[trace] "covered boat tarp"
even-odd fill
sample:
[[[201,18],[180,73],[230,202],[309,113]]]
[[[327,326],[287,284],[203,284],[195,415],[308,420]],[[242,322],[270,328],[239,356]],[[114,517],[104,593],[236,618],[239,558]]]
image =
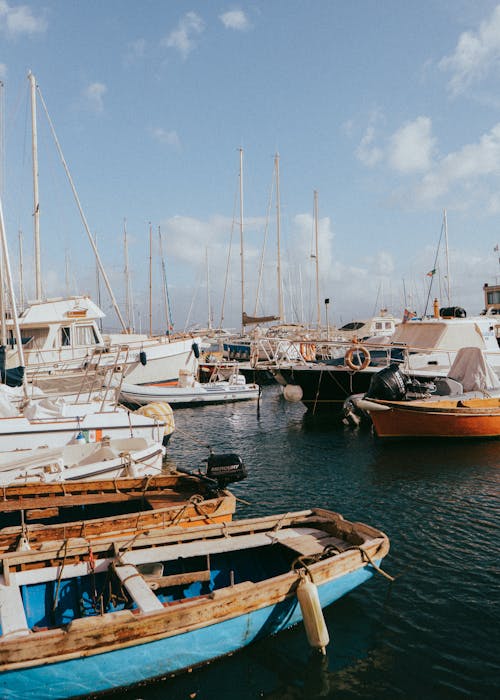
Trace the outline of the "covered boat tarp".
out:
[[[0,369],[1,383],[9,385],[7,386],[17,387],[22,385],[24,377],[24,366],[19,366],[7,369],[6,368],[6,349],[4,345],[0,345]]]
[[[500,389],[500,380],[496,373],[488,363],[481,349],[476,347],[464,347],[459,350],[447,376],[452,379],[461,383],[463,387],[463,392],[476,391],[488,391],[494,389]]]

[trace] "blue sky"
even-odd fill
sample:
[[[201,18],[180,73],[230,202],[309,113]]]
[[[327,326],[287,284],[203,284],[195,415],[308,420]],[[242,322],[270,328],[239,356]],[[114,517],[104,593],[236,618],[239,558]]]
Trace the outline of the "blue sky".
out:
[[[14,265],[18,257],[18,231],[22,229],[25,294],[32,298],[32,221],[28,69],[34,72],[119,303],[124,304],[123,226],[126,219],[136,327],[148,329],[149,224],[155,240],[153,275],[155,328],[164,326],[160,262],[156,243],[160,226],[163,235],[170,301],[176,329],[207,322],[207,253],[213,323],[219,324],[224,286],[227,290],[223,325],[238,328],[241,309],[238,200],[239,148],[243,148],[245,296],[247,313],[277,313],[275,202],[273,187],[274,154],[280,154],[281,252],[285,312],[288,321],[316,319],[313,192],[318,191],[320,298],[330,297],[329,320],[338,324],[371,314],[384,305],[399,316],[406,305],[423,312],[431,269],[438,266],[432,292],[447,306],[444,247],[434,263],[445,209],[447,213],[451,302],[475,313],[483,308],[482,284],[499,279],[500,203],[500,4],[489,0],[424,0],[418,3],[395,0],[214,2],[55,0],[22,3],[0,0],[0,77],[2,81],[3,205]],[[42,265],[45,294],[96,293],[92,255],[40,104],[38,108]],[[260,298],[256,308],[256,290],[266,229],[267,233]],[[108,301],[102,298],[109,326],[118,326]]]

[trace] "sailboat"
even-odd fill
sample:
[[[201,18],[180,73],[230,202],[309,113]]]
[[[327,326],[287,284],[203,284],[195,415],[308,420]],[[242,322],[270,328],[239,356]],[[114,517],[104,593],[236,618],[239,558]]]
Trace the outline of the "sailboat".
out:
[[[26,371],[29,377],[45,373],[61,372],[85,367],[91,356],[98,352],[111,354],[123,346],[128,348],[127,366],[124,370],[130,383],[138,384],[170,381],[178,378],[180,369],[186,369],[193,361],[193,344],[197,339],[190,336],[176,337],[169,335],[154,336],[145,334],[131,334],[121,314],[78,197],[75,187],[47,109],[32,72],[28,76],[31,94],[33,185],[33,210],[35,245],[35,280],[36,300],[25,308],[18,320],[21,329],[25,353]],[[38,192],[38,165],[36,101],[37,93],[45,111],[56,146],[71,187],[82,221],[95,256],[100,273],[110,295],[113,306],[124,332],[112,334],[102,334],[98,324],[106,315],[88,296],[82,295],[49,299],[43,298],[40,247],[40,208]],[[6,318],[8,344],[13,348],[7,351],[6,368],[12,368],[18,360],[14,347],[13,318]],[[104,356],[101,361],[105,365],[108,361]],[[109,359],[110,365],[115,360]]]

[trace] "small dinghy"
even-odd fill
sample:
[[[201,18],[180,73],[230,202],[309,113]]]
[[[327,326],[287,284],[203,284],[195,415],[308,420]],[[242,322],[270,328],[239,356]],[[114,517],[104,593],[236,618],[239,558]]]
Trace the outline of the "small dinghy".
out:
[[[213,380],[202,383],[196,380],[191,373],[181,373],[177,385],[135,385],[125,382],[121,383],[120,394],[121,400],[125,403],[132,406],[143,405],[153,402],[166,402],[174,407],[189,406],[204,404],[213,404],[257,399],[259,395],[259,386],[254,383],[246,383],[245,376],[233,372],[228,380]]]
[[[125,476],[137,477],[157,474],[161,472],[165,449],[161,443],[147,440],[141,437],[135,437],[112,440],[104,436],[101,442],[86,443],[82,435],[81,441],[57,448],[44,448],[21,450],[0,454],[0,486],[6,486],[13,483],[59,482],[80,479],[113,478]]]
[[[220,484],[214,479],[175,472],[139,478],[126,477],[64,482],[34,483],[3,487],[0,502],[0,552],[39,549],[51,541],[82,537],[95,541],[112,537],[134,536],[141,533],[178,527],[191,527],[231,521],[236,507],[236,498],[225,488],[227,480]]]
[[[390,548],[386,534],[369,526],[344,520],[340,515],[321,508],[195,528],[171,530],[97,541],[80,538],[48,543],[40,551],[3,553],[0,557],[2,572],[0,579],[0,696],[13,700],[69,698],[126,686],[159,676],[173,674],[233,652],[258,639],[279,632],[304,619],[309,642],[320,649],[329,642],[320,610],[371,578]]]

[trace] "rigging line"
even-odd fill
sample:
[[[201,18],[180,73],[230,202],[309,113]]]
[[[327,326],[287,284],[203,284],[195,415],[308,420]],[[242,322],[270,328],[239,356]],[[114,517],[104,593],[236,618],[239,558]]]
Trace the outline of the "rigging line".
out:
[[[254,316],[257,316],[260,295],[262,282],[265,253],[269,227],[270,215],[274,190],[274,178],[273,176],[266,214],[266,221],[264,231],[264,237],[260,261],[259,271],[256,294],[254,312]]]
[[[166,315],[167,327],[168,332],[172,331],[174,325],[172,319],[172,315],[170,299],[168,287],[167,277],[166,266],[165,260],[163,252],[163,244],[162,235],[160,227],[158,227],[159,242],[161,263],[162,276],[164,289],[164,298]]]
[[[238,195],[236,191],[234,197],[232,223],[231,225],[229,247],[226,263],[226,267],[224,287],[222,300],[221,307],[221,315],[220,319],[219,330],[223,328],[224,313],[228,282],[229,276],[230,262],[233,242],[235,225],[236,214],[236,210]]]
[[[444,220],[441,225],[441,230],[434,260],[433,270],[437,269],[437,263],[438,259],[439,251],[444,230]],[[426,315],[433,283],[434,275],[432,273],[431,277],[427,297],[424,312],[424,318]]]

